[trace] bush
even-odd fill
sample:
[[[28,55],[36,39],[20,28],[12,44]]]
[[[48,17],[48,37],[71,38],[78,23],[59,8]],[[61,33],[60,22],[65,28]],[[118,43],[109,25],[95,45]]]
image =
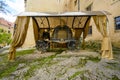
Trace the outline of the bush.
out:
[[[99,52],[101,48],[101,44],[100,41],[94,41],[90,40],[92,41],[87,41],[85,45],[85,48],[90,49],[94,51]]]
[[[6,45],[7,43],[7,45],[10,44],[11,40],[11,35],[12,34],[8,33],[2,29],[0,29],[0,44]]]
[[[112,42],[112,46],[118,48],[120,48],[120,41],[116,41],[118,42]]]

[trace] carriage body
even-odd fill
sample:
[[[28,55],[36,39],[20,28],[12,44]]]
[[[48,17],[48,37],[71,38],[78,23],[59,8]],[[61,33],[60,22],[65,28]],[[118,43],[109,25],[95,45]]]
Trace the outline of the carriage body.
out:
[[[47,33],[49,33],[50,39],[49,37],[46,39],[42,38],[44,37],[43,34],[46,29],[47,28],[43,29],[41,28],[39,32],[40,33],[39,38],[39,39],[36,43],[36,47],[39,51],[40,50],[46,51],[47,49],[62,48],[66,48],[72,50],[74,50],[76,47],[76,40],[74,36],[74,30],[69,27],[70,26],[64,25],[59,25],[54,28],[50,29],[48,27]]]

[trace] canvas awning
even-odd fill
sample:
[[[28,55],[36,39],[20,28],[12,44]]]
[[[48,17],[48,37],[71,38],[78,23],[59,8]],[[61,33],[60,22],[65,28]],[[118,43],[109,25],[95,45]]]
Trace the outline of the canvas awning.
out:
[[[83,12],[72,12],[56,13],[50,13],[34,12],[24,12],[17,15],[18,17],[17,16],[16,27],[16,31],[15,31],[13,39],[11,45],[9,53],[9,60],[13,60],[15,59],[15,55],[16,49],[17,48],[22,46],[25,40],[29,24],[30,20],[31,19],[32,19],[34,32],[35,41],[39,40],[38,39],[38,35],[39,29],[38,30],[39,24],[39,19],[36,18],[46,17],[51,18],[55,18],[56,20],[56,17],[73,17],[73,19],[69,19],[69,20],[73,20],[73,22],[79,21],[77,22],[83,25],[80,25],[83,27],[76,27],[79,28],[83,28],[82,30],[78,30],[80,33],[83,32],[83,44],[84,42],[84,41],[87,35],[88,29],[90,25],[89,26],[90,20],[90,18],[93,17],[93,19],[96,25],[96,27],[103,37],[102,48],[101,46],[102,56],[100,57],[104,58],[113,59],[113,56],[111,43],[110,38],[108,32],[107,19],[107,15],[109,15],[111,14],[105,11],[85,11]],[[80,17],[80,22],[79,19],[75,21],[75,17]],[[72,27],[70,28],[77,28],[72,26],[74,25],[69,25],[67,25]],[[51,26],[47,26],[46,28],[51,28]],[[56,21],[49,20],[52,21],[54,23],[57,21],[55,20]],[[40,28],[42,28],[41,25]],[[41,23],[43,23],[42,21]]]
[[[65,17],[70,16],[95,16],[100,15],[98,16],[102,15],[100,16],[106,15],[110,15],[110,13],[105,11],[84,11],[80,12],[66,12],[60,13],[56,13],[52,12],[54,13],[44,12],[22,12],[19,14],[15,16],[35,16],[46,17],[44,16],[49,17],[54,17],[55,15],[55,17],[59,16],[57,17],[62,16],[67,16]]]

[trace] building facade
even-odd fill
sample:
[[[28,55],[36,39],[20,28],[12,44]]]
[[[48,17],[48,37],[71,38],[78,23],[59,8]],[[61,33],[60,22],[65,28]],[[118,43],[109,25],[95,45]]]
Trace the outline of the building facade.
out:
[[[112,42],[120,42],[120,36],[119,38],[120,34],[120,11],[119,13],[120,9],[120,0],[99,0],[101,1],[97,0],[80,0],[80,10],[83,11],[107,11],[112,14],[107,16],[108,18],[108,28],[109,32]],[[91,21],[92,30],[92,34],[87,37],[90,39],[98,39],[96,40],[101,39],[101,37],[100,32],[99,34],[97,30],[94,26],[96,25],[92,22]]]
[[[13,34],[13,23],[9,22],[2,18],[0,18],[0,29],[2,29],[11,34]]]

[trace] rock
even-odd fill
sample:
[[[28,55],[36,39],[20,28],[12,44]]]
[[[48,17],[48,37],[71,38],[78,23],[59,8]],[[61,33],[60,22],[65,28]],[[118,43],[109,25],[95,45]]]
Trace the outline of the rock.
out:
[[[26,64],[24,63],[22,63],[18,65],[17,70],[18,70],[26,66]]]

